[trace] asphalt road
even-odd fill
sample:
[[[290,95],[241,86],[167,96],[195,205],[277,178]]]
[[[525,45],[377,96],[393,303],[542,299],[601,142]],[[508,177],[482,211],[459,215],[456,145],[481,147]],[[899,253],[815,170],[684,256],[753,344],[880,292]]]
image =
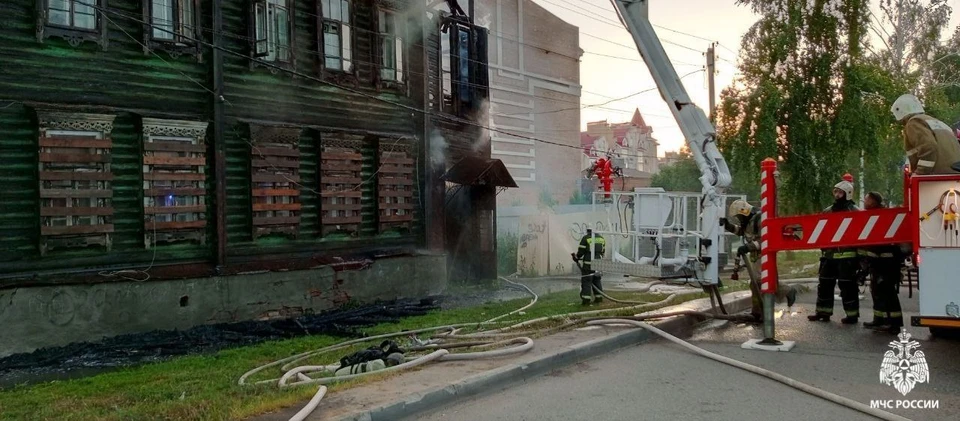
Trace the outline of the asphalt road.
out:
[[[532,381],[412,418],[425,421],[452,420],[492,421],[497,420],[571,420],[604,419],[613,420],[646,419],[650,420],[819,419],[868,420],[872,417],[804,393],[777,382],[690,353],[674,344],[658,340],[554,372]],[[921,344],[930,368],[930,382],[919,385],[905,398],[892,387],[879,383],[879,367],[892,335],[879,334],[859,327],[840,325],[838,316],[830,323],[810,322],[804,317],[813,307],[813,293],[800,296],[800,314],[783,316],[778,322],[780,339],[797,340],[797,346],[787,353],[746,350],[739,348],[744,340],[761,336],[753,326],[716,323],[701,330],[688,340],[702,348],[775,371],[800,381],[869,405],[871,400],[939,400],[939,409],[889,410],[914,420],[955,420],[960,409],[960,340],[931,339],[925,329],[907,328]],[[916,311],[916,298],[909,300],[904,289],[902,296],[906,312]],[[862,302],[863,315],[871,312],[871,303],[868,298]],[[838,301],[836,313],[841,314]]]

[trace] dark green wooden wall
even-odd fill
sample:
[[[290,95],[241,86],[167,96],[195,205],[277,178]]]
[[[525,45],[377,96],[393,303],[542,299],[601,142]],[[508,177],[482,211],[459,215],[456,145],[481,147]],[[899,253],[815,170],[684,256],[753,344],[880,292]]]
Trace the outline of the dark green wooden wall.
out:
[[[5,0],[0,3],[0,233],[0,275],[50,269],[78,270],[112,264],[210,262],[216,246],[212,132],[208,136],[208,244],[159,247],[156,252],[143,249],[141,117],[212,121],[212,94],[213,69],[210,48],[203,48],[202,61],[193,56],[172,57],[164,51],[145,55],[143,47],[142,2],[137,0],[109,0],[109,8],[123,15],[107,14],[108,48],[87,41],[75,47],[58,38],[36,40],[36,0]],[[317,81],[316,8],[314,0],[296,0],[296,14],[296,75],[252,66],[249,59],[224,53],[227,247],[231,259],[246,260],[248,256],[278,255],[294,251],[330,253],[363,248],[420,247],[424,236],[422,187],[423,183],[423,114]],[[100,249],[54,252],[41,259],[38,248],[39,238],[36,107],[49,105],[84,112],[117,115],[113,132],[114,213],[114,246],[110,253]],[[300,142],[303,209],[298,240],[270,236],[253,242],[251,222],[249,123],[253,122],[303,126]],[[364,136],[364,222],[359,238],[320,238],[319,162],[320,142],[325,136]],[[376,141],[390,141],[401,136],[416,144],[419,178],[415,187],[417,207],[414,229],[407,234],[378,233],[376,219]],[[412,30],[407,52],[409,89],[379,89],[375,83],[375,39],[373,35],[374,0],[356,0],[354,56],[360,71],[357,83],[348,87],[386,101],[421,109],[428,71],[423,70],[419,30]],[[224,0],[224,48],[248,55],[249,0]],[[203,39],[212,41],[211,1],[203,1]],[[439,54],[434,48],[427,48],[428,54]]]

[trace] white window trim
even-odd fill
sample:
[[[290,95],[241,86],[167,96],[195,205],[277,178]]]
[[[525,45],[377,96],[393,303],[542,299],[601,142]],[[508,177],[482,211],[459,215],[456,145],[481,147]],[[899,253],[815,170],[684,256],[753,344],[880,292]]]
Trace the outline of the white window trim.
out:
[[[354,45],[353,32],[353,11],[355,6],[352,0],[321,0],[320,12],[321,20],[318,30],[320,32],[319,41],[322,45],[322,57],[321,57],[323,68],[330,71],[348,73],[353,73],[356,65],[353,50]],[[326,43],[326,34],[325,29],[328,24],[334,26],[338,27],[339,49],[334,55],[329,51],[331,46]],[[327,16],[327,11],[324,4],[335,2],[340,3],[341,16],[337,17]],[[328,66],[327,60],[336,60],[340,62],[339,67]],[[346,4],[349,9],[346,14],[346,20],[344,20],[343,5]]]
[[[159,22],[156,20],[157,12],[155,7],[157,0],[142,0],[148,3],[149,19],[150,25],[150,39],[157,42],[172,43],[179,45],[193,44],[198,35],[195,29],[198,14],[200,10],[200,4],[195,0],[167,0],[170,4],[170,17]],[[192,9],[190,17],[184,17],[184,5],[190,5]]]
[[[293,0],[258,0],[254,5],[254,56],[262,60],[271,62],[292,63],[294,58],[293,49],[295,45],[293,11],[295,6]],[[286,10],[287,44],[281,46],[280,39],[279,18],[276,9]],[[281,58],[279,53],[281,48],[286,48],[286,57]],[[265,24],[266,28],[261,27]]]
[[[406,26],[400,14],[392,10],[384,8],[378,8],[378,43],[377,47],[380,55],[378,62],[380,69],[380,76],[382,80],[399,83],[405,83],[405,60],[406,56],[405,51]],[[383,55],[386,38],[390,38],[395,53],[393,62],[391,67],[385,66]],[[380,31],[381,20],[385,17],[390,17],[393,21],[393,33]],[[388,76],[392,72],[392,76]]]
[[[57,23],[51,21],[51,2],[54,0],[44,0],[45,12],[45,21],[46,25],[54,27],[72,30],[88,32],[95,32],[99,30],[100,22],[97,9],[93,6],[93,27],[88,28],[86,27],[77,26],[75,21],[76,15],[76,5],[85,6],[82,4],[78,4],[76,0],[64,0],[67,4],[68,10],[64,11],[69,19],[69,23],[65,24]],[[82,2],[92,4],[97,7],[101,6],[98,0],[89,0]]]

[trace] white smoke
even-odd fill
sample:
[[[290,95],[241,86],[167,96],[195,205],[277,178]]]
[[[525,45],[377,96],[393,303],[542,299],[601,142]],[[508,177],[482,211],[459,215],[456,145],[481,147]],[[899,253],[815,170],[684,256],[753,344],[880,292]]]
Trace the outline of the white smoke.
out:
[[[489,146],[493,132],[488,128],[493,126],[493,120],[491,117],[491,111],[494,104],[487,100],[484,100],[480,105],[480,109],[483,110],[476,118],[476,123],[482,127],[478,138],[474,143],[472,148],[473,152],[478,152]]]
[[[437,165],[444,165],[446,162],[446,158],[448,145],[440,130],[435,128],[431,133],[430,142],[430,159],[432,164]]]

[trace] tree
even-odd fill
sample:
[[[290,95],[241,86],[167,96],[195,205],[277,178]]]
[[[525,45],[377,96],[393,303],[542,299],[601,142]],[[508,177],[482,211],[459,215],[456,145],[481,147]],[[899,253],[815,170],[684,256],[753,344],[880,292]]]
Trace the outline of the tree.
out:
[[[702,189],[702,185],[699,179],[701,175],[700,171],[687,148],[683,148],[678,153],[678,159],[671,164],[660,167],[660,171],[651,178],[651,187],[660,187],[667,191],[676,192],[700,192]]]
[[[860,151],[877,146],[877,126],[875,116],[861,113],[865,106],[862,90],[864,81],[860,66],[863,58],[862,50],[869,10],[868,0],[739,0],[738,4],[750,6],[760,17],[743,38],[739,68],[742,74],[734,86],[723,91],[718,116],[718,144],[730,161],[731,171],[736,178],[745,178],[757,186],[759,182],[759,163],[766,157],[776,158],[779,162],[781,209],[785,212],[808,213],[821,210],[829,200],[832,187],[844,172],[852,172],[851,162],[859,161]]]

